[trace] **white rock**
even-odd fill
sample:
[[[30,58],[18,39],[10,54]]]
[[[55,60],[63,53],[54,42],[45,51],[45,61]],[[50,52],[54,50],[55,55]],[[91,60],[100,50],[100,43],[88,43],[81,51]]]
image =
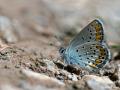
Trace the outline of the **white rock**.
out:
[[[60,81],[55,78],[47,76],[46,75],[35,72],[28,70],[22,69],[22,73],[26,75],[28,77],[32,77],[37,79],[41,81],[45,81],[43,82],[48,81],[51,83],[58,84],[56,85],[64,86],[65,84],[64,83]]]
[[[69,79],[73,81],[78,81],[77,76],[74,74],[69,74],[68,76],[68,80]]]
[[[86,81],[86,82],[89,88],[91,88],[93,90],[114,90],[111,88],[116,86],[115,85],[108,77],[100,77],[92,75],[87,75],[82,78]]]
[[[57,71],[56,70],[56,67],[52,60],[45,59],[44,62],[45,63],[47,64],[47,69],[53,72]]]

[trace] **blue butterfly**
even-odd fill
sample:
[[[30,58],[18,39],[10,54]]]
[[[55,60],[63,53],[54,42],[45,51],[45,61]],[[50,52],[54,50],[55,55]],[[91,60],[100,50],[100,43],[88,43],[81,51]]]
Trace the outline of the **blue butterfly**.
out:
[[[103,26],[100,20],[97,19],[93,21],[89,24],[82,30],[81,31],[78,35],[74,37],[72,41],[70,42],[69,46],[65,49],[66,48],[61,48],[59,51],[62,57],[63,57],[66,64],[72,64],[77,65],[82,68],[86,69],[92,72],[98,72],[105,64],[111,60],[111,54],[107,44],[105,40],[103,28]]]

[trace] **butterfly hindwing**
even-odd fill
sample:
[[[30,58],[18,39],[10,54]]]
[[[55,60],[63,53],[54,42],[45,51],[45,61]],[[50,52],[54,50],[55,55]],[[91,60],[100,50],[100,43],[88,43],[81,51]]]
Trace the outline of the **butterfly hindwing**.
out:
[[[100,68],[104,66],[105,65],[107,61],[109,61],[111,57],[110,56],[109,50],[107,45],[105,44],[107,43],[92,42],[87,42],[89,43],[85,43],[84,45],[79,45],[75,47],[72,51],[67,52],[68,57],[67,60],[69,61],[66,61],[70,64],[74,64],[79,65],[79,66],[87,69],[91,71],[91,70],[95,70]]]

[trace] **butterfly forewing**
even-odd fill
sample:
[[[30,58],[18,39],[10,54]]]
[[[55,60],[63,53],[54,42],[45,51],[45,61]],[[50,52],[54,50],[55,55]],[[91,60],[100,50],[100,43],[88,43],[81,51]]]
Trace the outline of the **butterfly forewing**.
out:
[[[89,24],[82,30],[81,31],[70,43],[70,46],[68,47],[74,47],[78,45],[84,44],[84,43],[97,41],[98,42],[102,42],[104,39],[104,33],[102,25],[103,24],[99,21],[101,20],[95,20]]]

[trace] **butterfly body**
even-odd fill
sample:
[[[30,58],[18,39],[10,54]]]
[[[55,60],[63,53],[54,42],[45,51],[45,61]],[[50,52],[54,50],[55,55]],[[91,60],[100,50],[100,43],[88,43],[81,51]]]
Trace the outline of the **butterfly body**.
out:
[[[61,54],[65,61],[65,63],[70,64],[74,64],[86,69],[90,71],[92,71],[96,72],[100,69],[109,61],[110,61],[111,57],[111,54],[107,44],[104,38],[104,33],[102,24],[99,20],[95,20],[89,24],[74,38],[73,39],[70,43],[68,47],[65,50],[64,48],[64,53],[61,52]]]

